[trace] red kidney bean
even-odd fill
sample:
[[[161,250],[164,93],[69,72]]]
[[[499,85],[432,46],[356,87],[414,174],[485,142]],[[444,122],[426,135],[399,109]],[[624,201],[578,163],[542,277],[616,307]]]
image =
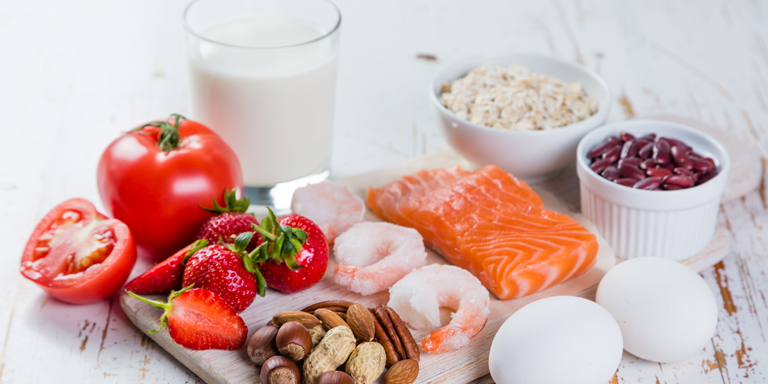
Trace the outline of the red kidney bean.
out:
[[[632,141],[625,142],[622,147],[620,158],[633,157],[636,155],[639,150],[636,140],[632,140]]]
[[[695,158],[691,155],[692,168],[697,171],[702,171],[706,172],[710,171],[714,168],[714,164],[707,161],[705,159]]]
[[[639,181],[632,186],[633,188],[640,189],[649,190],[654,189],[660,186],[662,182],[662,179],[658,177],[649,177]]]
[[[682,175],[694,178],[695,174],[690,170],[684,169],[686,168],[677,167],[675,169],[674,167],[673,173],[677,175]]]
[[[590,166],[590,167],[594,172],[599,173],[604,172],[602,171],[606,169],[606,167],[610,166],[613,162],[608,159],[601,159],[594,161]]]
[[[624,142],[635,140],[635,136],[629,133],[625,132],[621,132],[620,135],[621,140]]]
[[[645,145],[639,150],[637,155],[641,158],[645,159],[649,158],[652,154],[653,148],[653,143],[649,142],[649,143]]]
[[[692,169],[693,165],[687,153],[685,153],[685,148],[681,147],[677,145],[671,147],[670,153],[675,164],[680,167],[687,169]]]
[[[702,155],[695,152],[691,152],[690,154],[689,152],[689,158],[690,156],[691,160],[696,159],[704,161],[710,164],[712,168],[712,169],[716,168],[716,165],[713,159],[708,157],[702,156]]]
[[[645,173],[637,167],[631,165],[627,163],[623,163],[618,166],[618,174],[625,178],[643,179],[646,177]]]
[[[694,185],[694,181],[691,177],[683,175],[673,175],[666,178],[664,182],[665,185],[669,184],[670,185],[675,185],[684,188],[688,188]]]
[[[638,138],[629,132],[621,132],[619,136],[610,136],[586,154],[592,160],[590,168],[603,177],[618,184],[648,190],[674,190],[687,188],[704,183],[717,175],[715,160],[703,156],[681,141],[676,139],[657,136],[656,134],[648,134]]]
[[[660,177],[669,176],[673,174],[673,172],[665,168],[649,168],[651,169],[647,169],[646,174],[650,177]]]
[[[653,158],[657,164],[663,165],[670,163],[671,158],[670,153],[670,148],[669,144],[665,140],[657,138],[656,142],[653,149]]]
[[[684,150],[687,153],[693,152],[691,148],[681,141],[676,139],[666,137],[664,138],[670,145],[671,146],[677,146]]]
[[[706,172],[701,175],[700,176],[697,181],[696,185],[700,185],[705,183],[710,180],[716,176],[717,176],[718,172],[717,170],[711,170],[713,171]]]
[[[656,168],[657,166],[652,158],[649,158],[642,161],[639,166],[642,169],[647,170],[652,168]]]
[[[622,164],[626,164],[633,167],[637,167],[636,168],[641,166],[641,161],[639,158],[635,157],[630,157],[632,158],[624,158],[619,160],[617,164],[617,168],[622,166]]]
[[[617,180],[620,176],[618,170],[616,166],[611,165],[606,168],[601,174],[603,177],[611,181],[613,181]]]
[[[615,162],[619,159],[622,148],[622,146],[616,145],[608,151],[602,154],[603,159],[610,159],[611,163]]]
[[[613,137],[608,137],[610,138],[603,142],[587,153],[587,158],[591,159],[600,156],[612,148],[616,145],[621,145],[622,143],[620,141],[617,143],[610,139]]]
[[[614,182],[618,184],[626,186],[631,187],[636,183],[639,181],[637,179],[629,178],[620,178],[614,181]]]

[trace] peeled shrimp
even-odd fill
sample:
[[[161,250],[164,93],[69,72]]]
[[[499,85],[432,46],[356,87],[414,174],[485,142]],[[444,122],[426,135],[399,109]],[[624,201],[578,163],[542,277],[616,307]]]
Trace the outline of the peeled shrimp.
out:
[[[364,222],[356,224],[338,237],[334,246],[334,251],[337,263],[334,278],[335,282],[363,295],[368,295],[385,290],[391,286],[414,269],[426,265],[426,252],[422,237],[416,230],[384,222]]]
[[[469,272],[456,266],[432,264],[413,271],[391,287],[388,305],[396,311],[406,323],[417,329],[433,329],[441,326],[440,317],[440,307],[456,309],[449,324],[432,332],[422,340],[421,347],[425,352],[436,353],[447,352],[467,345],[472,337],[482,330],[489,315],[490,294],[478,279]]]
[[[362,222],[365,211],[365,205],[362,199],[356,195],[345,185],[329,181],[325,181],[317,184],[312,184],[296,189],[293,196],[291,206],[293,213],[307,217],[318,225],[325,235],[329,245],[338,236],[356,223]]]

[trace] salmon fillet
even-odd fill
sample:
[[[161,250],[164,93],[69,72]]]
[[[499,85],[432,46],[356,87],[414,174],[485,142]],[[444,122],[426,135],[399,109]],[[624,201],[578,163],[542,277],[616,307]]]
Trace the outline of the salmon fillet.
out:
[[[436,250],[452,263],[471,272],[492,292],[502,300],[518,298],[540,291],[585,272],[595,264],[598,247],[596,236],[570,217],[546,209],[538,195],[524,182],[493,165],[487,165],[472,173],[460,168],[423,171],[406,176],[380,189],[368,188],[367,204],[379,217],[396,224],[414,228],[420,232],[428,246]]]

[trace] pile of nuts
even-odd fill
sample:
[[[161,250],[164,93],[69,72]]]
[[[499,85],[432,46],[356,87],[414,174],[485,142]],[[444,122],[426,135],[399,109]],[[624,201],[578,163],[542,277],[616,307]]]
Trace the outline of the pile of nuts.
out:
[[[342,300],[320,302],[298,311],[287,311],[276,314],[268,324],[255,332],[248,343],[247,354],[255,364],[262,366],[260,376],[261,382],[265,384],[300,384],[303,378],[303,384],[372,384],[389,368],[384,377],[384,384],[413,384],[418,376],[420,352],[412,335],[397,313],[392,308],[377,304],[368,309],[362,305]]]

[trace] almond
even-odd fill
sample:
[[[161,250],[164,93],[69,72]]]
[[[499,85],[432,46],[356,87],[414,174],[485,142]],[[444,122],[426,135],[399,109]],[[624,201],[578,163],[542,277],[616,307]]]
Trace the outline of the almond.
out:
[[[347,312],[346,322],[350,327],[356,338],[364,342],[369,342],[374,338],[375,334],[374,318],[370,311],[362,305],[358,304],[351,305]]]
[[[345,300],[330,300],[326,301],[322,301],[318,303],[313,304],[301,310],[307,312],[313,312],[317,309],[322,308],[343,308],[344,310],[340,312],[346,312],[350,305],[354,304],[353,302]]]
[[[339,326],[345,326],[349,328],[349,325],[336,313],[332,311],[324,309],[317,309],[314,313],[316,318],[320,320],[323,326],[327,330],[329,330]]]
[[[415,382],[418,376],[419,370],[419,363],[411,359],[406,359],[398,362],[391,366],[384,376],[384,384],[411,384]]]
[[[347,307],[348,309],[353,303],[345,300],[331,300],[329,301],[325,301],[316,303],[305,308],[301,310],[307,312],[312,312],[317,309],[322,308],[343,308],[345,313]]]
[[[297,322],[303,325],[308,329],[309,329],[321,324],[321,321],[316,317],[308,313],[299,311],[285,311],[277,314],[273,316],[273,321],[275,325],[279,327],[288,322],[293,321]]]

